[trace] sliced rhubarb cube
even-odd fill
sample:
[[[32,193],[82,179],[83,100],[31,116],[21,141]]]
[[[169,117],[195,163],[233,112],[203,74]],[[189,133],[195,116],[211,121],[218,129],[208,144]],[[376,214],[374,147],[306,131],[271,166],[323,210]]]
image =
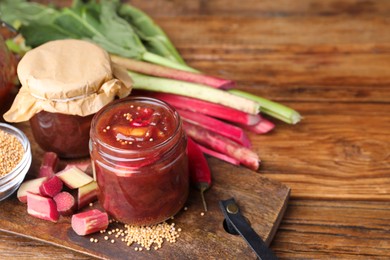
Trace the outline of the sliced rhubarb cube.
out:
[[[43,157],[39,172],[38,177],[51,177],[55,174],[59,160],[57,154],[53,152],[45,152],[43,156]]]
[[[90,183],[79,188],[78,191],[77,203],[78,209],[80,209],[92,202],[95,202],[93,201],[97,200],[98,188],[97,182],[94,181]]]
[[[59,159],[57,154],[53,152],[45,152],[43,156],[43,157],[42,161],[41,166],[46,166],[50,167],[55,171],[57,167]]]
[[[52,167],[50,166],[44,165],[40,167],[38,177],[47,177],[49,178],[55,175],[55,173]]]
[[[28,214],[41,219],[48,220],[53,222],[57,222],[59,218],[59,213],[58,213],[56,204],[52,198],[43,197],[43,196],[27,192],[27,210]]]
[[[58,194],[62,190],[63,186],[63,181],[62,183],[61,179],[54,175],[54,176],[47,180],[42,183],[39,189],[41,195],[49,197],[53,197]]]
[[[88,174],[89,175],[91,175],[87,173],[91,172],[91,161],[89,160],[86,160],[78,162],[73,162],[66,165],[65,169],[68,169],[75,166],[76,167],[82,171]]]
[[[17,192],[17,197],[19,200],[20,201],[24,203],[27,203],[27,193],[29,192],[35,194],[40,194],[40,188],[41,184],[47,180],[49,178],[45,177],[41,177],[36,179],[28,180],[22,183],[19,188]]]
[[[57,194],[57,195],[53,197],[53,199],[56,203],[58,213],[63,216],[68,216],[72,214],[76,208],[76,202],[74,196],[68,192],[64,191]]]
[[[85,185],[93,181],[93,178],[79,169],[75,166],[62,170],[55,175],[62,180],[65,185],[71,189],[76,189]]]
[[[97,232],[101,230],[103,230],[107,229],[109,222],[107,213],[99,211],[100,210],[94,209],[88,211],[76,214],[73,215],[71,219],[71,225],[73,229],[78,235],[82,236]]]

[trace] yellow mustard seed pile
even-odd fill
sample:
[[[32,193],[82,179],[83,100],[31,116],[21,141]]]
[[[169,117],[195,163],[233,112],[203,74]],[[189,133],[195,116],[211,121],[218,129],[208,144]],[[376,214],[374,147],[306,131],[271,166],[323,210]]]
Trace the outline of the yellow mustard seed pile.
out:
[[[130,246],[134,245],[134,250],[137,251],[149,250],[153,249],[156,250],[160,249],[165,241],[172,243],[176,242],[179,236],[179,232],[181,232],[181,228],[176,230],[175,223],[169,224],[166,222],[158,224],[149,226],[140,226],[124,225],[124,228],[112,228],[99,232],[105,234],[104,239],[105,240],[113,244],[118,238],[122,242],[126,243],[126,245],[130,247]],[[97,243],[99,240],[92,238],[89,240],[93,243]],[[119,223],[114,220],[110,220],[110,223]]]
[[[0,177],[4,176],[12,171],[22,159],[24,153],[24,149],[21,142],[14,136],[0,129]]]

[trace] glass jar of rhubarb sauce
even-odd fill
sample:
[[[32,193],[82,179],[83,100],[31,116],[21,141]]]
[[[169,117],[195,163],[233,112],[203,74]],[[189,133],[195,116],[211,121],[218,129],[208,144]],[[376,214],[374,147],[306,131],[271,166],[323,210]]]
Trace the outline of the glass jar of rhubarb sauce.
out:
[[[177,112],[165,102],[155,99],[143,97],[130,97],[113,102],[106,106],[95,115],[92,121],[90,136],[90,153],[93,164],[95,177],[99,187],[99,201],[103,207],[112,217],[124,223],[134,225],[150,225],[159,223],[175,215],[183,206],[188,196],[189,190],[189,183],[188,160],[186,150],[187,143],[181,120]]]

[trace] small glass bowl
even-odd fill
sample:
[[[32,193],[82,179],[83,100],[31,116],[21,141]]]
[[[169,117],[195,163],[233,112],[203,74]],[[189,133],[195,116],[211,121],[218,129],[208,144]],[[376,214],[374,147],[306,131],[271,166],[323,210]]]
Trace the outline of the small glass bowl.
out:
[[[28,139],[24,133],[20,130],[8,124],[0,123],[0,130],[4,131],[18,138],[22,145],[25,151],[23,156],[21,160],[15,168],[9,173],[0,178],[0,201],[1,201],[7,198],[11,195],[17,190],[24,179],[31,165],[32,159],[32,155],[31,150],[30,143]]]

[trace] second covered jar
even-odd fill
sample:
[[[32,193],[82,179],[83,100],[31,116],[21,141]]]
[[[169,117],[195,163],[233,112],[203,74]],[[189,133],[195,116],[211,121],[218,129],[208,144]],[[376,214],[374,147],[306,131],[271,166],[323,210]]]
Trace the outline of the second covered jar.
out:
[[[62,158],[75,158],[89,155],[88,146],[90,125],[93,115],[105,105],[113,101],[116,96],[121,98],[129,95],[131,90],[131,80],[125,71],[112,64],[108,53],[100,47],[87,41],[68,39],[48,42],[26,53],[18,65],[17,73],[22,86],[14,101],[13,105],[8,112],[4,114],[4,119],[9,122],[15,122],[30,121],[31,127],[35,140],[44,150],[55,152]]]

